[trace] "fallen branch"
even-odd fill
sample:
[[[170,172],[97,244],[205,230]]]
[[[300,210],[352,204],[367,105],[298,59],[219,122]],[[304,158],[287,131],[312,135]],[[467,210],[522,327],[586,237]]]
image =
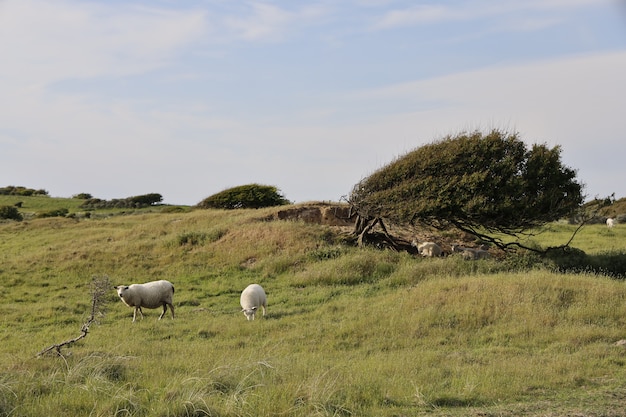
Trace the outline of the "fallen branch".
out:
[[[37,354],[37,357],[40,357],[51,352],[55,352],[59,356],[63,356],[60,349],[65,346],[70,345],[86,337],[89,332],[91,324],[95,321],[97,316],[105,313],[103,307],[106,301],[104,297],[107,291],[111,287],[108,276],[104,275],[105,276],[94,276],[91,285],[91,298],[92,298],[90,315],[86,322],[81,326],[80,335],[76,337],[48,347]]]

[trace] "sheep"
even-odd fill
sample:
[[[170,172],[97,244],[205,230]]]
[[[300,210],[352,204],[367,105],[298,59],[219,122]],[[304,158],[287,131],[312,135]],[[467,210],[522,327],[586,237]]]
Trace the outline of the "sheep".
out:
[[[263,311],[263,316],[265,316],[267,305],[267,298],[264,290],[259,284],[251,284],[242,291],[240,299],[241,310],[244,314],[248,321],[255,319],[255,315],[259,307],[262,307]]]
[[[479,249],[463,247],[458,245],[452,245],[452,251],[461,253],[462,257],[467,260],[490,259],[491,255],[487,250],[483,249]]]
[[[433,242],[427,242],[419,243],[415,240],[412,241],[412,246],[416,247],[419,254],[426,257],[438,257],[442,255],[442,251],[441,247],[437,244]]]
[[[616,219],[612,218],[608,218],[607,217],[606,224],[609,229],[614,227],[614,226],[616,223]]]
[[[132,322],[136,321],[137,311],[143,320],[142,307],[153,309],[163,306],[163,311],[159,317],[160,321],[165,314],[169,305],[172,317],[174,320],[174,308],[173,303],[174,287],[172,283],[166,280],[161,280],[140,284],[133,284],[129,286],[122,285],[114,287],[122,302],[130,307],[134,307],[133,318]]]

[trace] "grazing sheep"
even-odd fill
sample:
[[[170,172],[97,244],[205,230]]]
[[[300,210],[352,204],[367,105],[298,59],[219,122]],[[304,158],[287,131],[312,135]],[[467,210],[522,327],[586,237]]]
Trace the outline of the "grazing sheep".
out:
[[[163,306],[163,311],[159,317],[159,321],[164,316],[169,305],[171,311],[172,319],[174,318],[174,310],[173,301],[174,287],[172,283],[166,280],[161,280],[140,284],[133,284],[129,286],[120,285],[115,287],[120,298],[127,306],[134,307],[133,320],[135,323],[137,311],[143,319],[142,307],[153,309]]]
[[[264,290],[259,284],[251,284],[243,290],[240,299],[240,303],[242,310],[248,321],[255,319],[255,315],[259,307],[262,307],[263,311],[263,316],[265,316],[267,305],[267,298]]]
[[[477,249],[464,247],[457,245],[452,245],[452,251],[455,252],[461,253],[463,259],[470,260],[488,259],[492,256],[487,250],[481,249]]]
[[[609,229],[614,227],[614,226],[616,223],[616,219],[612,218],[608,218],[607,217],[606,224]]]
[[[437,244],[433,242],[427,242],[419,243],[415,240],[412,241],[412,246],[416,247],[419,254],[426,257],[438,257],[442,255],[442,251],[441,247]]]

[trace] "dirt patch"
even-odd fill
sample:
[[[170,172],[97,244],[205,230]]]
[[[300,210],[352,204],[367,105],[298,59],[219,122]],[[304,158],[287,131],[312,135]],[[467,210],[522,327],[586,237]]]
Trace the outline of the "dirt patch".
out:
[[[270,215],[264,220],[281,220],[302,221],[308,223],[331,226],[340,227],[342,232],[351,233],[354,229],[356,217],[352,215],[349,205],[345,204],[335,203],[312,202],[282,208]],[[464,233],[449,233],[444,237],[436,231],[417,227],[397,227],[386,223],[389,232],[394,237],[395,249],[417,254],[416,248],[411,244],[413,240],[420,242],[430,241],[435,242],[441,246],[445,255],[452,254],[451,245],[456,244],[468,247],[478,247],[474,237]],[[378,226],[372,232],[371,240],[377,241],[376,235],[380,233],[380,241],[386,240]]]
[[[287,220],[302,221],[309,223],[332,226],[354,226],[355,221],[355,217],[350,218],[350,210],[349,206],[340,204],[334,204],[316,203],[312,204],[294,206],[277,211],[272,217],[277,220]]]

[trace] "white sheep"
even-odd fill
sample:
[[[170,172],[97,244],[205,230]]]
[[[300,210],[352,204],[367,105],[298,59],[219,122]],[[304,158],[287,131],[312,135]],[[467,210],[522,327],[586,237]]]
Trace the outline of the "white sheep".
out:
[[[416,247],[419,254],[426,257],[436,257],[441,256],[442,252],[441,247],[437,244],[433,242],[427,242],[419,243],[415,240],[412,241],[412,246]]]
[[[616,219],[612,218],[608,218],[607,217],[606,224],[609,229],[614,227],[614,226],[616,223]]]
[[[134,307],[133,320],[135,323],[137,311],[143,320],[142,307],[153,309],[163,306],[163,311],[159,317],[159,321],[165,314],[169,305],[172,317],[174,319],[174,308],[173,303],[174,287],[172,283],[166,280],[161,280],[140,284],[133,284],[129,286],[122,285],[114,287],[117,291],[119,297],[128,307]]]
[[[248,321],[255,319],[255,314],[260,306],[263,310],[263,316],[265,316],[267,305],[267,298],[264,290],[259,284],[251,284],[242,291],[240,299],[240,303],[242,310]]]
[[[458,245],[452,245],[452,251],[461,253],[463,259],[470,260],[488,259],[492,256],[487,250],[483,249],[479,249],[463,247]]]

